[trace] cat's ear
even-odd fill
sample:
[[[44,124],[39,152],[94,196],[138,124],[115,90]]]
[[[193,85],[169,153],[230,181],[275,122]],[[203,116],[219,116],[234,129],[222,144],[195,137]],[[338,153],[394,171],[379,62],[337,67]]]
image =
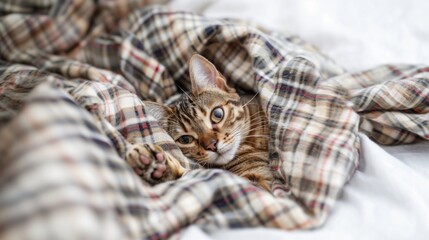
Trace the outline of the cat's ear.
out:
[[[145,101],[143,102],[145,107],[144,109],[158,121],[159,121],[163,118],[167,117],[168,116],[172,113],[172,109],[168,107],[161,104],[155,102]]]
[[[218,72],[216,68],[212,63],[202,56],[198,54],[194,54],[191,58],[189,64],[189,68],[192,87],[192,93],[200,93],[202,90],[215,87],[225,91],[229,91],[231,89],[227,85],[225,80]]]

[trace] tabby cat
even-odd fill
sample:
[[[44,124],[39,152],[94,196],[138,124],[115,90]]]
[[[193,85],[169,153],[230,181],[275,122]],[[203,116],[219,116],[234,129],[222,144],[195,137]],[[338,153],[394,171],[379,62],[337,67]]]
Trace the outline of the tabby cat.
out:
[[[233,88],[228,87],[225,79],[208,60],[199,55],[193,55],[190,60],[189,66],[192,88],[190,94],[185,94],[172,106],[166,106],[152,102],[145,102],[146,109],[159,121],[163,129],[166,130],[187,157],[196,161],[206,168],[221,168],[232,172],[253,182],[267,191],[271,191],[271,183],[274,179],[273,174],[270,170],[268,160],[268,133],[267,118],[258,101],[248,96],[240,97]],[[157,145],[136,145],[128,154],[128,160],[134,166],[142,168],[139,172],[143,177],[161,180],[179,178],[185,171],[174,157],[166,153]]]

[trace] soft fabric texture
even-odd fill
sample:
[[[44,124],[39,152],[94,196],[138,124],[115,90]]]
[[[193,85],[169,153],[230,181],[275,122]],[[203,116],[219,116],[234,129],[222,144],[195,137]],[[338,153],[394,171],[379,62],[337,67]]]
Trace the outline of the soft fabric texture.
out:
[[[337,198],[358,166],[360,144],[358,136],[359,127],[374,139],[385,144],[406,143],[429,137],[428,100],[429,68],[422,66],[390,65],[356,74],[348,74],[312,46],[295,37],[264,31],[240,21],[212,19],[156,7],[143,8],[147,1],[42,1],[35,1],[32,10],[22,1],[5,1],[1,2],[0,54],[0,107],[1,111],[0,228],[2,239],[25,238],[55,239],[64,238],[161,238],[173,236],[189,224],[195,224],[208,231],[224,228],[264,226],[292,230],[318,227],[325,221]],[[270,132],[270,161],[277,180],[272,194],[263,191],[241,178],[220,170],[193,169],[179,180],[151,186],[139,179],[122,158],[131,143],[157,142],[189,167],[199,168],[184,158],[172,140],[145,111],[142,99],[163,102],[190,86],[187,61],[194,52],[202,54],[215,64],[231,85],[244,91],[257,92],[269,118]]]

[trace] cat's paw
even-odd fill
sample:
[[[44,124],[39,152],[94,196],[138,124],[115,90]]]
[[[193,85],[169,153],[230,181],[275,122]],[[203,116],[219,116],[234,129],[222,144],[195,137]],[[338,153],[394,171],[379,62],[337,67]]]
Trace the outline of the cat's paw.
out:
[[[176,179],[185,173],[185,169],[180,165],[179,161],[169,154],[165,152],[159,145],[153,144],[134,144],[129,150],[126,155],[126,160],[131,166],[138,175],[145,180],[150,183],[154,184],[162,182]]]

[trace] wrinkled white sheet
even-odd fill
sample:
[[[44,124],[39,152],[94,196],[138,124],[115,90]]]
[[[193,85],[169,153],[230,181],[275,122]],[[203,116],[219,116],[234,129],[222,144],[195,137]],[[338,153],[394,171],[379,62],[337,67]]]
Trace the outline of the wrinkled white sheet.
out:
[[[348,1],[336,0],[304,0],[300,1],[292,0],[174,0],[171,4],[173,8],[200,13],[207,16],[216,17],[240,18],[255,22],[270,29],[296,34],[319,47],[341,65],[350,71],[364,70],[381,64],[392,63],[429,63],[429,32],[428,28],[429,18],[429,0],[379,0],[375,1],[371,0]]]
[[[377,1],[367,0],[356,1],[328,0],[309,0],[303,1],[279,0],[172,0],[171,8],[201,13],[206,16],[240,18],[255,22],[267,28],[295,34],[316,45],[324,52],[349,71],[359,71],[389,63],[408,63],[429,65],[429,1],[423,0],[406,1],[396,0],[381,0]],[[267,229],[254,229],[224,230],[208,235],[193,227],[183,234],[182,239],[320,239],[429,239],[429,141],[417,144],[389,147],[379,146],[364,136],[361,136],[362,144],[361,166],[346,188],[325,225],[322,228],[310,231],[290,232]]]

